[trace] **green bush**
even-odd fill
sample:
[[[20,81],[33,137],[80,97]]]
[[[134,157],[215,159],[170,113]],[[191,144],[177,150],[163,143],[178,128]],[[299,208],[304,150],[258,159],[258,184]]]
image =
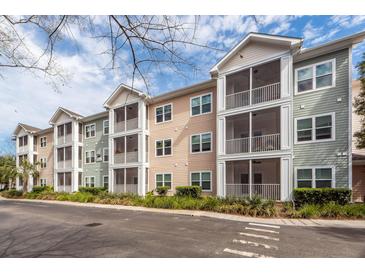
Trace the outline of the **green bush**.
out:
[[[166,196],[167,192],[168,194],[169,187],[165,186],[161,186],[159,187],[158,187],[154,190],[161,196]]]
[[[47,192],[51,192],[53,191],[53,187],[49,186],[34,186],[32,190],[33,193],[39,193],[47,191]]]
[[[0,194],[4,197],[8,198],[12,198],[21,197],[23,194],[23,192],[19,190],[13,189],[9,189],[11,190],[4,191]]]
[[[106,188],[102,187],[79,187],[79,192],[84,193],[90,193],[94,195],[98,195],[104,192],[104,194],[107,190]]]
[[[201,196],[202,188],[199,186],[179,186],[177,187],[176,188],[176,196],[186,196],[194,198],[198,198]]]
[[[300,207],[306,204],[318,205],[322,205],[327,204],[331,202],[334,202],[338,204],[343,205],[350,203],[351,199],[351,190],[343,188],[298,188],[294,189],[293,193],[295,204]]]

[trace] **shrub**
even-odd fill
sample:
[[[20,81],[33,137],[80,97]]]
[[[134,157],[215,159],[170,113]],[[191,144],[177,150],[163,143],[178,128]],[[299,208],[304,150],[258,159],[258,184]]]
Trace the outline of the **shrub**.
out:
[[[296,206],[301,206],[305,204],[312,204],[323,205],[332,202],[342,205],[348,204],[351,200],[351,190],[342,188],[298,188],[293,190],[294,199]]]
[[[106,192],[106,188],[102,187],[79,187],[79,192],[84,193],[90,193],[94,195],[98,195],[104,192],[104,193]]]
[[[159,186],[161,187],[157,187],[155,191],[161,196],[166,196],[167,192],[168,194],[169,187],[165,186]]]
[[[11,190],[3,191],[1,195],[7,198],[11,198],[20,197],[23,195],[23,192],[19,190],[13,189],[9,189]]]
[[[310,218],[315,218],[320,216],[320,207],[319,205],[309,204],[305,204],[297,211],[293,217]]]
[[[194,198],[198,198],[201,196],[202,188],[199,186],[179,186],[177,187],[176,188],[176,196],[188,196]]]
[[[49,186],[34,186],[32,190],[33,193],[39,193],[44,192],[46,191],[51,192],[53,191],[53,187]]]

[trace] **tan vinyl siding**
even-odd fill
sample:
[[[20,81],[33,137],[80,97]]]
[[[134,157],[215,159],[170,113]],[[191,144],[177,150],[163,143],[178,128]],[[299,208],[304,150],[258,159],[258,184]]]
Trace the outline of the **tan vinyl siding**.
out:
[[[251,42],[242,49],[234,56],[225,63],[220,69],[220,73],[224,73],[238,68],[248,66],[266,59],[283,54],[289,50],[287,46],[275,45],[263,42]]]
[[[307,166],[333,165],[336,169],[335,176],[337,187],[347,187],[349,176],[348,167],[349,163],[348,159],[349,147],[349,71],[349,53],[347,49],[339,51],[308,60],[303,61],[295,64],[294,69],[308,65],[336,58],[336,83],[335,87],[294,96],[293,106],[294,118],[335,112],[335,141],[328,141],[316,143],[302,144],[294,144],[294,167]],[[339,153],[346,153],[340,157]],[[304,105],[304,109],[300,108]],[[341,98],[340,102],[337,100]]]
[[[51,131],[37,136],[37,150],[38,154],[34,154],[36,155],[39,162],[41,158],[46,158],[47,160],[47,164],[46,168],[40,168],[40,164],[39,167],[39,177],[37,181],[38,185],[40,185],[40,179],[43,178],[47,180],[47,185],[52,186],[53,186],[54,174],[54,144],[53,140],[54,134],[53,130]],[[41,139],[42,137],[46,137],[47,142],[46,147],[41,147]]]
[[[211,194],[216,194],[216,148],[215,144],[216,136],[216,87],[208,89],[198,90],[191,94],[182,96],[154,104],[149,106],[149,124],[150,128],[149,145],[149,190],[153,190],[156,187],[155,182],[155,177],[156,173],[172,173],[172,188],[174,191],[176,186],[183,186],[190,185],[190,172],[210,170],[212,173]],[[212,113],[190,117],[190,98],[203,94],[211,92],[213,96],[212,105]],[[193,134],[202,133],[205,132],[212,132],[212,151],[206,153],[190,154],[190,136]],[[155,124],[155,107],[169,103],[173,104],[172,117],[172,121],[159,124]],[[155,140],[172,138],[172,156],[155,157]]]

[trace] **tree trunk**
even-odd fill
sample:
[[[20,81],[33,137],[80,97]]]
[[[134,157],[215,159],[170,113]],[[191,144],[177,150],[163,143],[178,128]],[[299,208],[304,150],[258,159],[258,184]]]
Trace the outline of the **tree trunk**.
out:
[[[25,179],[23,183],[23,193],[27,193],[28,191],[28,179]]]

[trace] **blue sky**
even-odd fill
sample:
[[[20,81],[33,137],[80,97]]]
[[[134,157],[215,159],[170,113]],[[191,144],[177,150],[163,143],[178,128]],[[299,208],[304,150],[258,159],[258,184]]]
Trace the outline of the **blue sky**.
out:
[[[114,71],[102,69],[108,61],[106,57],[100,54],[105,48],[104,44],[86,36],[75,29],[73,33],[78,45],[71,41],[65,40],[57,49],[56,56],[58,64],[68,76],[67,85],[61,86],[57,92],[53,90],[48,80],[41,75],[14,70],[3,70],[0,85],[0,154],[8,153],[14,151],[11,140],[11,135],[18,122],[29,124],[37,127],[44,128],[49,126],[48,121],[59,105],[84,115],[88,115],[103,110],[102,105],[105,100],[121,82],[131,84],[130,73],[127,73],[130,58],[125,55],[125,69]],[[249,32],[261,32],[299,37],[304,38],[304,47],[308,48],[361,31],[365,30],[365,16],[256,16],[256,21],[251,16],[201,16],[196,34],[197,43],[205,43],[222,51],[217,51],[208,49],[187,47],[181,49],[184,55],[200,69],[195,73],[186,68],[183,72],[189,77],[183,77],[168,69],[151,70],[148,74],[150,81],[150,94],[155,95],[204,80],[209,79],[209,70],[217,61]],[[42,37],[28,29],[26,35],[35,51],[42,41]],[[353,64],[358,63],[365,48],[365,43],[361,43],[353,50]],[[137,79],[134,86],[145,90],[143,82]]]

